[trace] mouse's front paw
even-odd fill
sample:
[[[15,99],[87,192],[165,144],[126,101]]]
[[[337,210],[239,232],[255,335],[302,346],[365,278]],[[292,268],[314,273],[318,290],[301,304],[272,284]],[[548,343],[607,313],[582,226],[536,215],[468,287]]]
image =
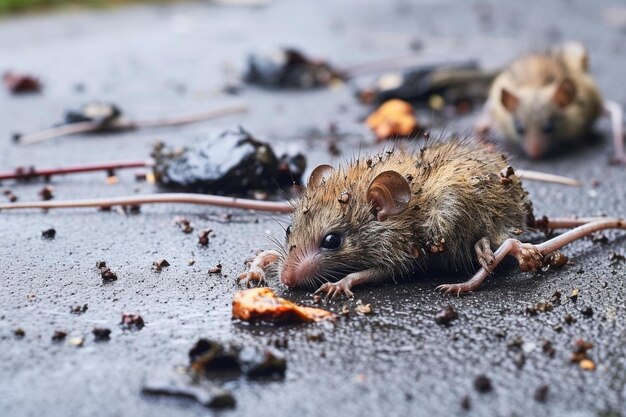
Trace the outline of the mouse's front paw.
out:
[[[248,288],[253,287],[266,285],[266,280],[265,273],[260,267],[251,266],[249,271],[243,273],[238,276],[237,281],[238,284],[243,285]]]
[[[348,298],[354,298],[354,296],[350,289],[350,285],[342,281],[332,283],[328,282],[323,284],[314,294],[326,293],[326,298],[335,299],[339,295],[344,295]]]

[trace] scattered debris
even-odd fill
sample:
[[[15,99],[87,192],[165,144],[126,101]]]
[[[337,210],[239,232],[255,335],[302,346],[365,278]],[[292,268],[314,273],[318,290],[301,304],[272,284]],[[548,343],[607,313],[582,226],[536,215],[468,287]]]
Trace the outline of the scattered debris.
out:
[[[319,331],[310,332],[306,334],[306,337],[307,341],[314,342],[323,342],[325,339],[324,333],[318,330]]]
[[[189,259],[187,262],[189,266],[193,266],[195,263],[195,259]]]
[[[110,339],[111,330],[107,328],[102,328],[96,327],[92,330],[92,334],[94,335],[94,340],[97,342],[102,342],[109,341]]]
[[[527,315],[533,316],[538,314],[539,313],[544,313],[552,311],[554,307],[552,303],[548,302],[540,302],[536,304],[531,306],[528,306],[525,311]]]
[[[399,99],[414,102],[428,102],[431,108],[441,110],[447,105],[453,105],[458,113],[464,113],[471,109],[474,104],[483,103],[487,97],[489,88],[496,73],[482,70],[476,61],[467,61],[463,62],[441,63],[414,66],[402,72],[388,72],[379,77],[375,82],[358,90],[357,95],[362,102],[367,104],[383,102],[392,99]]]
[[[169,267],[170,265],[170,263],[165,259],[160,259],[158,260],[153,262],[152,269],[157,272],[161,272],[164,267]]]
[[[608,237],[603,233],[601,232],[596,232],[591,235],[591,241],[594,243],[607,244],[609,241]]]
[[[79,315],[85,313],[88,309],[88,304],[83,304],[85,305],[75,305],[70,307],[70,312],[73,314]]]
[[[556,291],[551,297],[550,302],[554,305],[560,305],[561,303],[561,293],[558,291]]]
[[[417,133],[418,125],[417,120],[414,115],[413,107],[408,103],[401,100],[394,99],[386,102],[377,109],[366,119],[366,123],[376,136],[379,141],[394,138],[403,138]]]
[[[577,320],[569,313],[564,316],[564,322],[569,325],[575,323]]]
[[[440,310],[435,316],[435,322],[440,325],[445,326],[449,326],[453,320],[458,319],[458,314],[450,304]]]
[[[150,128],[172,126],[176,126],[198,122],[223,116],[247,111],[248,107],[244,105],[238,105],[211,110],[195,114],[158,119],[133,121],[123,117],[119,107],[113,104],[95,101],[86,104],[81,109],[68,111],[63,122],[54,127],[38,132],[27,134],[15,133],[12,139],[17,143],[25,145],[38,143],[62,136],[84,133],[109,132],[119,132],[142,128]]]
[[[552,344],[552,342],[548,340],[544,340],[543,342],[542,340],[542,350],[545,354],[551,358],[555,356],[556,351]]]
[[[574,288],[571,293],[570,297],[569,297],[572,302],[575,303],[576,303],[580,292],[580,289],[578,288]]]
[[[48,201],[54,198],[53,190],[54,192],[54,187],[47,185],[42,188],[38,193],[40,197],[43,201]]]
[[[120,325],[124,330],[138,331],[142,329],[145,325],[145,323],[143,319],[140,315],[132,313],[123,313]]]
[[[208,273],[209,274],[221,274],[222,272],[222,265],[223,264],[219,263],[213,267],[209,268]]]
[[[478,376],[477,376],[474,381],[474,388],[480,393],[487,393],[491,391],[493,389],[491,381],[486,375],[482,374]]]
[[[183,368],[170,371],[160,371],[147,377],[143,383],[142,392],[148,395],[168,396],[189,398],[198,402],[206,407],[219,409],[235,407],[236,402],[233,394],[229,391],[220,387],[215,383],[210,381],[205,378],[199,378]]]
[[[544,257],[544,265],[553,267],[560,268],[567,264],[569,259],[566,255],[559,251],[555,251],[548,254]]]
[[[106,266],[106,262],[104,261],[96,261],[96,266],[100,271],[103,282],[106,283],[112,282],[117,280],[117,275],[110,268]]]
[[[581,314],[585,317],[590,318],[593,316],[593,309],[591,306],[587,306],[581,310]]]
[[[15,337],[15,338],[20,339],[24,337],[25,337],[25,332],[22,328],[18,327],[19,328],[14,329],[13,333]]]
[[[106,131],[117,121],[121,119],[123,113],[116,104],[99,101],[93,101],[83,105],[80,109],[74,110],[68,110],[65,115],[65,123],[70,124],[74,123],[89,122],[97,124],[100,131]]]
[[[348,304],[344,304],[342,307],[340,314],[344,316],[348,316],[350,312],[350,308]]]
[[[239,358],[241,347],[234,344],[223,344],[216,341],[205,339],[199,339],[189,352],[190,366],[190,370],[197,374],[202,374],[210,376],[225,376],[234,377],[239,376],[243,372]]]
[[[14,194],[12,190],[8,189],[6,190],[4,190],[3,193],[11,203],[17,202],[18,201],[18,197]]]
[[[204,229],[199,231],[198,236],[198,244],[202,246],[208,246],[209,242],[209,238],[212,231],[212,229]]]
[[[244,321],[294,322],[292,321],[316,322],[335,318],[334,314],[325,310],[315,308],[299,306],[289,301],[279,297],[269,288],[253,288],[237,292],[233,300],[233,317]]]
[[[368,315],[372,314],[373,310],[371,306],[371,304],[363,304],[361,300],[357,300],[355,310],[356,313],[360,315]]]
[[[42,91],[42,85],[38,78],[28,74],[18,73],[9,71],[3,74],[3,79],[6,89],[13,94],[38,93]]]
[[[69,339],[69,344],[76,347],[83,347],[84,345],[85,340],[84,337],[74,337]]]
[[[52,339],[53,342],[60,342],[64,340],[67,336],[67,331],[57,330],[53,333],[51,340]]]
[[[291,186],[294,182],[301,185],[301,173],[292,171],[288,178],[288,183],[280,182],[281,178],[279,168],[280,162],[270,145],[259,141],[243,129],[227,129],[213,134],[189,147],[182,149],[168,149],[162,143],[156,145],[152,154],[155,160],[154,173],[158,184],[164,187],[204,193],[252,194],[256,191],[274,192],[283,187]]]
[[[543,403],[544,402],[546,402],[549,392],[549,386],[545,384],[543,384],[538,387],[535,392],[533,398],[534,396],[535,401]]]
[[[286,370],[286,360],[283,354],[272,348],[267,347],[262,349],[250,347],[243,347],[233,344],[224,344],[206,339],[200,339],[189,352],[190,362],[190,368],[194,373],[206,376],[229,376],[234,377],[243,374],[252,379],[269,377],[270,378],[284,378]]]
[[[619,263],[626,262],[626,256],[616,252],[614,252],[610,255],[609,260],[611,265],[616,265]]]
[[[582,369],[591,371],[595,370],[596,366],[595,364],[588,355],[588,351],[593,348],[593,343],[586,341],[583,339],[577,339],[574,344],[574,349],[571,356],[571,363],[578,363]]]
[[[292,48],[284,48],[273,51],[269,54],[252,54],[248,56],[248,68],[244,78],[247,83],[259,85],[270,88],[287,88],[308,89],[318,87],[326,87],[334,83],[342,81],[344,77],[328,63],[322,60],[309,58],[299,51]]]
[[[175,224],[180,228],[182,232],[186,234],[190,234],[194,230],[192,225],[189,219],[185,217],[181,216],[176,216],[174,219]]]
[[[43,231],[42,232],[42,237],[46,239],[54,239],[56,235],[56,231],[54,228],[50,228]]]

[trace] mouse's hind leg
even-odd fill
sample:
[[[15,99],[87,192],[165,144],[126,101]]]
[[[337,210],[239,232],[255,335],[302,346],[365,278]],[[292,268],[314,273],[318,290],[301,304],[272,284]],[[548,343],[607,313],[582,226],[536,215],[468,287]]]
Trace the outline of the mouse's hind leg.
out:
[[[626,229],[626,220],[622,219],[604,219],[591,222],[577,227],[563,234],[537,245],[521,242],[516,239],[506,239],[493,255],[495,259],[492,266],[492,270],[508,255],[516,256],[521,271],[534,271],[543,265],[543,260],[544,256],[559,249],[572,242],[600,230],[609,229]],[[459,294],[474,291],[479,288],[484,281],[489,276],[489,271],[483,267],[469,280],[463,283],[457,284],[447,284],[439,286],[438,289],[446,294],[451,293]]]

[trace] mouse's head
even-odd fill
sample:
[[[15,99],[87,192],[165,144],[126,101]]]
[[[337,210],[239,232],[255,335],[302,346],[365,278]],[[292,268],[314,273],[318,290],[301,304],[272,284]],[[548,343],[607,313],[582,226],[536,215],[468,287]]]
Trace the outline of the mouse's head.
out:
[[[375,172],[370,168],[365,168],[365,162],[360,161],[343,169],[334,170],[330,165],[320,165],[312,172],[305,191],[295,207],[292,224],[287,228],[285,255],[280,267],[280,280],[289,287],[313,287],[327,281],[335,281],[350,273],[379,266],[386,253],[393,253],[390,247],[396,235],[392,220],[407,207],[411,196],[409,184],[403,176],[394,171]]]
[[[504,129],[509,137],[521,145],[526,155],[534,160],[544,157],[549,153],[564,139],[562,133],[568,130],[565,125],[568,121],[565,116],[565,110],[576,100],[576,88],[574,83],[571,79],[567,78],[557,83],[553,83],[540,88],[521,88],[515,91],[505,88],[501,89],[500,101],[509,116],[504,122]]]

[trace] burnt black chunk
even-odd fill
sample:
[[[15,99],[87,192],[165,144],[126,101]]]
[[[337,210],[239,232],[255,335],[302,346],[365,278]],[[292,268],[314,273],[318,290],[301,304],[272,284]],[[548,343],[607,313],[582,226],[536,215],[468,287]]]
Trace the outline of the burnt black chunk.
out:
[[[342,75],[325,61],[311,59],[298,50],[291,48],[281,48],[269,54],[249,54],[247,72],[244,77],[246,82],[272,88],[286,88],[307,89],[327,86],[334,80],[343,79]]]
[[[103,128],[121,117],[122,113],[119,107],[111,103],[96,101],[85,104],[79,110],[67,110],[65,117],[65,123],[95,122]]]
[[[279,175],[282,171],[280,162],[271,147],[266,143],[257,140],[241,127],[237,129],[229,129],[213,134],[189,147],[182,150],[171,150],[161,144],[156,146],[152,155],[156,162],[154,169],[155,176],[159,184],[167,188],[178,189],[194,192],[234,195],[248,195],[255,191],[276,192],[282,184],[279,181]],[[290,186],[292,176],[299,182],[302,169],[298,169],[298,172],[288,176]],[[303,164],[300,160],[300,164],[287,162],[287,170],[291,164],[296,168]]]

